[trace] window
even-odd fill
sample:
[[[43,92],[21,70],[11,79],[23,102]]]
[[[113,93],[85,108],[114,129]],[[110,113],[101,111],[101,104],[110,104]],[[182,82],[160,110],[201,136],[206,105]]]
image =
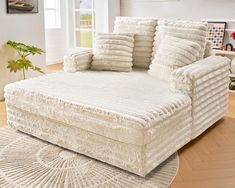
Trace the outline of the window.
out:
[[[95,29],[94,27],[95,23],[94,16],[94,0],[76,0],[75,7],[75,46],[77,47],[92,48]]]
[[[44,0],[44,6],[45,22],[45,28],[48,29],[55,28],[59,28],[61,27],[61,23],[60,6],[60,0]]]

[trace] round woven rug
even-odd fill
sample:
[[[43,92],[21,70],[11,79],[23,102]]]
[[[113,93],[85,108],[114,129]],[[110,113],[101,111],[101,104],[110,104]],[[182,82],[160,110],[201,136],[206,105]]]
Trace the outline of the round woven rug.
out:
[[[168,187],[177,173],[179,162],[177,153],[173,155],[163,163],[144,178],[138,176],[104,163],[76,153],[69,151],[32,137],[15,131],[10,129],[0,129],[0,187],[38,187],[73,188],[80,187],[78,188],[98,187],[117,188],[121,187],[126,188],[159,188]]]

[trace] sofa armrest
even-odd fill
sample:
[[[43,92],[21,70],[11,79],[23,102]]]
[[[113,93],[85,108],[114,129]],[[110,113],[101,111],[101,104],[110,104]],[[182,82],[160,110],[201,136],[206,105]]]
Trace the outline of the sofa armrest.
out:
[[[227,111],[228,97],[228,85],[229,77],[230,61],[228,58],[219,56],[210,56],[202,60],[196,62],[192,64],[181,68],[174,71],[171,78],[171,89],[175,92],[180,92],[186,94],[190,96],[192,100],[192,116],[193,120],[192,133],[192,139],[194,139],[217,121],[223,117],[224,117]]]
[[[230,61],[228,58],[220,56],[215,56],[213,55],[201,60],[187,66],[185,66],[176,70],[172,73],[171,82],[171,90],[181,92],[190,95],[192,98],[196,92],[200,89],[201,90],[204,85],[205,87],[204,89],[212,84],[218,84],[218,82],[222,77],[224,85],[227,85],[228,83],[230,65]]]
[[[89,69],[91,65],[93,54],[91,50],[87,51],[80,51],[69,53],[66,54],[63,59],[64,59],[64,71],[66,72],[70,72],[74,73],[75,72]]]

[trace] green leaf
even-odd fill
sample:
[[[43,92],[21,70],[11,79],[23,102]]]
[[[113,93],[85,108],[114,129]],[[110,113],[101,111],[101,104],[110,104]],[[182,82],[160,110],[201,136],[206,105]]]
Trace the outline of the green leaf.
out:
[[[45,74],[42,70],[42,69],[36,66],[32,65],[31,64],[30,68],[35,71],[39,72],[43,74]]]
[[[21,68],[19,64],[18,65],[17,61],[16,61],[12,60],[14,61],[9,61],[8,64],[7,68],[10,69],[10,72],[14,72],[12,71],[17,72],[19,70],[21,70]]]
[[[34,55],[38,54],[40,55],[44,53],[46,53],[41,49],[31,45],[27,45],[23,43],[19,43],[12,41],[8,41],[5,45],[16,50],[20,57],[20,59],[11,61],[8,62],[8,64],[7,68],[10,69],[10,72],[15,72],[19,71],[23,69],[28,70],[29,68],[35,71],[42,73],[45,73],[38,67],[34,66],[32,62],[28,59],[26,58],[30,55]]]
[[[37,54],[41,55],[42,53],[46,53],[43,50],[34,46],[28,45],[22,43],[12,42],[14,41],[9,41],[6,43],[7,45],[8,46],[15,49],[17,51],[23,53],[30,53],[27,55],[33,55]]]

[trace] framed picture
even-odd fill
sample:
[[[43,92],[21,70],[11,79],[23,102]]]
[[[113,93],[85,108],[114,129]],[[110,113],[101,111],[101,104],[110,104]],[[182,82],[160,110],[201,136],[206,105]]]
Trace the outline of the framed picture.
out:
[[[6,0],[7,6],[7,13],[12,14],[23,14],[38,13],[38,0]]]
[[[226,26],[226,22],[208,22],[208,39],[213,45],[213,49],[221,49],[221,48],[223,45],[225,32]]]

